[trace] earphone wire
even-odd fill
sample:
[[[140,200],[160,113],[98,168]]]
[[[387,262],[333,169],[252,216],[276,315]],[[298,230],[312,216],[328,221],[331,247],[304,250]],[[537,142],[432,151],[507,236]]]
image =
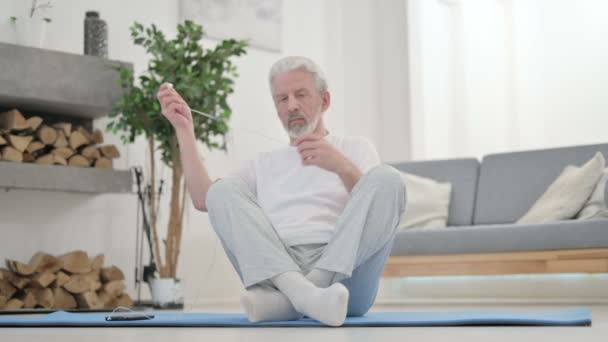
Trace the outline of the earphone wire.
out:
[[[241,127],[234,127],[241,130],[258,135],[267,139],[281,144],[285,144],[286,142],[277,138],[270,136],[253,129]],[[210,114],[200,111],[194,109],[190,109],[191,111],[192,112],[203,116],[216,121],[220,121],[220,119]]]

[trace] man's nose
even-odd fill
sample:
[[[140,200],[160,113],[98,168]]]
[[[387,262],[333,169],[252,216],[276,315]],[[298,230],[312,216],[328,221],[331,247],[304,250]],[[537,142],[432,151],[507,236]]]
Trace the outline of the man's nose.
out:
[[[298,102],[297,101],[294,96],[289,96],[288,99],[288,111],[291,112],[297,111],[299,108]]]

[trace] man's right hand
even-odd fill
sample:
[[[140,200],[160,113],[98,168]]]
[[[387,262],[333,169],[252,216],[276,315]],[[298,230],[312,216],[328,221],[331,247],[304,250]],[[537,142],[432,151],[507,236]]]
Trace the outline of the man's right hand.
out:
[[[175,130],[178,141],[185,180],[186,185],[194,206],[199,210],[206,211],[206,196],[209,188],[212,182],[199,154],[197,148],[197,143],[194,133],[192,115],[190,108],[180,95],[173,88],[169,83],[163,83],[157,93],[157,97],[161,105],[162,114],[170,121]]]
[[[162,114],[168,119],[175,129],[176,133],[189,132],[193,132],[193,123],[191,110],[185,101],[169,83],[163,83],[160,88],[157,94],[157,97],[161,105]]]

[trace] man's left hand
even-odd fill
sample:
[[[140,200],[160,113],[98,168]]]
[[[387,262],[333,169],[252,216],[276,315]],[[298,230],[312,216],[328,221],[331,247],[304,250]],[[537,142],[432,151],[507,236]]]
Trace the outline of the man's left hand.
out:
[[[336,173],[340,177],[348,192],[351,191],[362,176],[362,173],[356,165],[351,161],[340,151],[318,134],[311,134],[297,139],[294,143],[302,159],[303,165],[314,165],[326,170]]]
[[[297,148],[304,165],[315,165],[325,170],[339,174],[344,172],[354,166],[352,162],[340,151],[330,143],[321,135],[313,133],[299,138],[293,143]]]

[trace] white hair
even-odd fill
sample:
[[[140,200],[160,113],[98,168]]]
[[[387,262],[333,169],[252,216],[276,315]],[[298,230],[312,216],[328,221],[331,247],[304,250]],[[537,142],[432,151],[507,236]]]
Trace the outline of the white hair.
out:
[[[273,81],[275,77],[281,74],[296,70],[303,70],[312,74],[316,88],[319,93],[323,93],[327,91],[328,87],[326,79],[322,71],[318,65],[309,58],[298,56],[289,56],[281,59],[274,63],[269,72],[269,84],[270,82],[271,92],[273,88]]]

